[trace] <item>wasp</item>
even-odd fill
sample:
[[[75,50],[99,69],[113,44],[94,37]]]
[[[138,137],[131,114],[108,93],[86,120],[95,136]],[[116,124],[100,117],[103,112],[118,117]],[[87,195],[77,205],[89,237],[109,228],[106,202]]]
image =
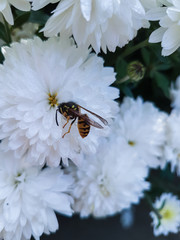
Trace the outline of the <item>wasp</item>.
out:
[[[60,104],[59,104],[56,110],[56,116],[55,114],[56,123],[59,127],[57,116],[57,114],[58,112],[63,115],[66,119],[68,121],[64,124],[63,128],[69,123],[69,119],[73,121],[71,122],[68,130],[62,137],[63,139],[66,134],[70,133],[71,128],[74,122],[78,119],[77,128],[78,126],[79,133],[82,138],[86,138],[90,131],[90,126],[92,126],[101,129],[103,128],[100,124],[93,120],[89,118],[87,114],[83,114],[81,113],[81,109],[83,109],[88,112],[100,119],[101,121],[104,125],[108,125],[108,123],[105,119],[93,112],[92,112],[85,108],[73,102],[64,102]]]

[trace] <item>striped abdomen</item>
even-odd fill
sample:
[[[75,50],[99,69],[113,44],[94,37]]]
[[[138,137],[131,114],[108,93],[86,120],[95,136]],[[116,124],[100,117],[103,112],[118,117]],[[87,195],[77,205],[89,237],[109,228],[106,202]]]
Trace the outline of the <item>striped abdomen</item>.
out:
[[[78,127],[79,133],[82,138],[84,138],[89,134],[90,130],[90,126],[91,125],[87,124],[86,120],[80,117],[78,117]],[[88,118],[87,114],[85,114],[81,116],[86,116],[84,117]]]

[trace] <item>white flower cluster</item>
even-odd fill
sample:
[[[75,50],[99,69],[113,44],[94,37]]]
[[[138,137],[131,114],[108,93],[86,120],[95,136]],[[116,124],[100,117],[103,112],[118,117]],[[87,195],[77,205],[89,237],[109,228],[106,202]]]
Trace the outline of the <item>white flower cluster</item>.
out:
[[[180,76],[179,76],[176,81],[175,85],[171,87],[172,106],[172,110],[167,120],[166,125],[166,143],[164,147],[164,159],[171,164],[172,171],[176,171],[179,176],[180,174],[180,139],[179,132],[180,112]]]
[[[163,56],[167,56],[171,54],[177,50],[180,46],[180,27],[179,23],[180,19],[180,4],[179,0],[159,0],[159,2],[162,2],[162,5],[158,7],[151,9],[147,14],[147,19],[153,21],[159,21],[160,27],[161,28],[156,29],[151,35],[149,41],[153,43],[161,42],[162,48],[162,54]]]
[[[25,158],[26,157],[15,159],[13,153],[9,151],[4,154],[1,150],[0,155],[0,228],[0,236],[1,238],[10,240],[30,239],[31,235],[37,240],[44,233],[48,234],[51,232],[55,232],[58,228],[58,223],[55,215],[54,210],[66,215],[72,215],[72,210],[69,204],[72,204],[73,200],[67,193],[70,189],[74,179],[64,174],[62,170],[58,167],[53,169],[47,168],[43,170],[40,168],[29,165]]]
[[[126,97],[119,107],[115,99],[119,98],[119,90],[111,86],[115,80],[115,73],[112,67],[105,67],[102,58],[92,53],[90,46],[98,53],[101,49],[105,52],[109,50],[114,52],[117,46],[122,47],[135,37],[140,28],[149,26],[149,20],[160,20],[161,28],[152,33],[150,42],[162,41],[163,55],[169,55],[179,47],[179,15],[180,3],[176,0],[74,0],[4,0],[0,2],[0,11],[7,22],[12,25],[13,21],[11,6],[23,11],[38,10],[50,3],[56,3],[56,7],[42,31],[50,39],[43,41],[38,37],[20,41],[2,49],[5,60],[0,67],[0,179],[0,237],[6,240],[28,240],[32,237],[38,240],[43,233],[48,234],[57,230],[58,226],[55,212],[71,216],[73,212],[79,213],[81,217],[103,217],[112,215],[138,203],[146,190],[150,189],[150,184],[146,179],[149,173],[149,169],[161,167],[170,162],[172,169],[180,175],[180,138],[178,132],[180,120],[180,76],[171,90],[173,110],[169,116],[161,111],[150,102],[143,102],[141,97],[134,99]],[[171,194],[163,194],[154,204],[155,211],[151,213],[153,221],[155,235],[177,232],[180,222],[179,200]],[[31,38],[37,29],[35,25],[31,24],[14,33],[14,41],[24,38]],[[27,27],[32,31],[27,33]]]
[[[165,163],[170,163],[172,172],[176,171],[179,176],[180,174],[180,138],[179,134],[180,118],[180,77],[178,77],[176,81],[175,86],[172,86],[171,90],[172,102],[172,106],[173,108],[166,121],[165,131],[166,137],[165,136],[166,141],[163,147],[163,156],[161,161]],[[154,204],[154,210],[150,214],[153,220],[154,234],[156,236],[161,235],[159,234],[167,235],[171,232],[176,234],[180,228],[180,200],[175,196],[170,193],[164,193],[158,198],[157,198]]]

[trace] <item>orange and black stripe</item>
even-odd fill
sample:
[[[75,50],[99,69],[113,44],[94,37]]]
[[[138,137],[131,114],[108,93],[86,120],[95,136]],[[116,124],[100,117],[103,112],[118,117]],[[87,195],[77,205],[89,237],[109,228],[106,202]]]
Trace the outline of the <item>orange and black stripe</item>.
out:
[[[84,138],[89,134],[90,130],[90,125],[88,124],[87,123],[83,118],[79,117],[78,120],[78,127],[79,133],[82,138]],[[86,113],[85,115],[87,116]]]

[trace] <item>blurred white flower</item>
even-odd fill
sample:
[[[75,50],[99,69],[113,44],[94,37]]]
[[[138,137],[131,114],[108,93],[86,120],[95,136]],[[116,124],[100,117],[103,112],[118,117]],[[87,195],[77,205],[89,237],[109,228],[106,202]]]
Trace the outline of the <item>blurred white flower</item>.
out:
[[[40,164],[46,163],[52,166],[57,166],[62,158],[66,165],[68,158],[72,159],[77,165],[80,161],[83,153],[95,153],[97,147],[99,142],[99,137],[107,135],[109,130],[108,125],[102,129],[91,127],[89,135],[85,138],[81,138],[77,126],[77,121],[72,125],[71,132],[62,139],[62,135],[68,130],[69,124],[63,130],[63,126],[66,122],[65,117],[59,113],[58,118],[59,126],[56,125],[55,116],[58,102],[60,103],[72,101],[96,113],[104,118],[110,123],[119,109],[117,103],[113,100],[119,97],[119,90],[110,86],[115,80],[115,74],[113,68],[109,67],[103,67],[103,60],[95,55],[77,48],[67,39],[52,38],[44,42],[37,38],[34,40],[29,40],[12,44],[11,48],[5,47],[3,51],[5,58],[4,65],[0,67],[0,80],[1,84],[0,95],[0,139],[3,139],[2,145],[5,151],[10,149],[14,151],[16,157],[20,157],[27,152],[29,161]],[[88,116],[97,121],[99,119],[86,112]]]
[[[164,113],[159,111],[152,103],[148,102],[144,102],[140,97],[135,100],[131,98],[126,97],[120,107],[120,115],[116,119],[116,123],[114,126],[114,132],[116,132],[117,136],[120,136],[119,142],[123,147],[124,151],[130,152],[134,154],[138,155],[139,159],[138,161],[142,160],[148,167],[157,167],[161,165],[161,161],[159,159],[163,154],[163,147],[166,139],[165,134],[165,126],[167,115]]]
[[[125,209],[121,212],[120,219],[121,224],[124,229],[128,229],[132,227],[135,219],[134,212],[132,207],[131,207],[127,209]]]
[[[180,1],[178,0],[165,0],[167,1],[163,1],[164,6],[150,10],[147,14],[147,19],[150,20],[155,21],[159,21],[160,26],[161,27],[157,29],[150,35],[149,42],[154,43],[161,42],[162,50],[162,54],[163,56],[167,56],[171,54],[177,50],[180,46],[180,24],[179,26],[180,18]]]
[[[137,32],[140,28],[149,26],[147,20],[145,20],[145,11],[139,0],[108,0],[104,1],[98,0],[90,1],[92,0],[63,0],[59,2],[57,8],[53,11],[53,15],[49,19],[46,24],[43,30],[47,37],[56,35],[59,33],[69,36],[73,35],[74,38],[78,46],[85,46],[86,48],[91,45],[97,53],[100,51],[100,47],[106,53],[107,48],[111,51],[115,51],[117,46],[122,47],[126,44],[136,36]],[[38,10],[41,6],[41,4],[37,4],[37,0],[32,0],[33,4],[33,9]]]
[[[180,175],[180,136],[179,132],[180,124],[180,112],[174,111],[172,111],[167,120],[166,131],[166,143],[164,147],[164,158],[166,161],[171,163],[171,167],[172,171],[177,170],[177,174]]]
[[[66,193],[72,188],[73,181],[72,177],[64,174],[60,168],[47,168],[42,170],[37,167],[33,167],[28,164],[25,157],[22,159],[15,159],[12,152],[4,153],[0,152],[0,237],[6,240],[19,240],[30,239],[32,235],[37,240],[43,233],[48,234],[51,232],[55,232],[58,228],[58,222],[54,211],[70,216],[72,215],[72,210],[70,206],[73,202],[72,198]]]
[[[10,7],[11,5],[18,9],[22,11],[29,11],[30,9],[30,2],[29,4],[28,0],[3,0],[3,1],[1,0],[0,3],[0,11],[3,15],[7,22],[12,25],[14,24],[13,16],[11,11],[11,7]]]
[[[178,76],[174,85],[173,84],[170,91],[172,100],[172,104],[171,104],[173,108],[179,111],[180,111],[180,76]]]
[[[161,198],[156,199],[156,200],[153,206],[156,210],[156,212],[152,211],[150,214],[153,220],[154,234],[156,236],[162,234],[166,236],[171,232],[172,233],[176,233],[179,231],[180,223],[180,200],[178,200],[176,196],[174,196],[170,193],[164,193],[159,197]]]
[[[145,180],[148,173],[147,167],[140,163],[135,155],[131,155],[121,147],[118,135],[110,140],[101,144],[96,155],[90,155],[86,156],[82,164],[78,169],[75,165],[70,172],[75,178],[75,184],[72,195],[74,196],[75,201],[74,208],[75,212],[79,212],[82,218],[91,215],[95,217],[103,217],[114,214],[129,207],[134,203],[139,203],[139,199],[143,196],[143,191],[149,188],[149,184]]]

